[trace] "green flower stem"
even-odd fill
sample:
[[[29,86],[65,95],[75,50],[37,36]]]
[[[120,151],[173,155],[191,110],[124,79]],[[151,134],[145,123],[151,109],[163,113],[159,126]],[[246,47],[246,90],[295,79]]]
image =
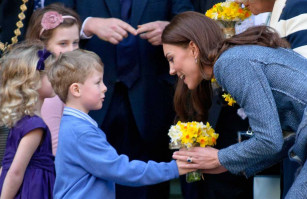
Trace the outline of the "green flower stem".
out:
[[[195,170],[197,171],[190,172],[186,174],[186,182],[190,183],[198,181],[200,181],[202,177],[202,172],[201,174],[200,170]]]

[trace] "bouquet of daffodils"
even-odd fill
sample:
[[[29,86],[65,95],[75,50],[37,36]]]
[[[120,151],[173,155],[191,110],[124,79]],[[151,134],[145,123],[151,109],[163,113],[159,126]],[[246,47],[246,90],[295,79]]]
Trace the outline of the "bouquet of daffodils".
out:
[[[170,148],[173,149],[187,148],[199,146],[202,147],[210,146],[214,146],[219,135],[215,132],[208,122],[204,126],[203,122],[194,122],[196,121],[184,123],[179,121],[176,125],[172,125],[170,129],[169,130],[168,134],[171,139]],[[198,171],[194,172],[191,172],[186,175],[186,178],[187,182],[192,182],[199,181],[201,178],[202,174]]]
[[[233,1],[228,1],[224,2],[215,4],[212,8],[208,10],[205,14],[208,17],[215,20],[230,21],[242,21],[247,18],[251,16],[251,12],[247,9],[246,8],[242,8],[240,4]]]
[[[227,38],[228,38],[234,35],[235,33],[234,27],[237,22],[242,21],[251,16],[251,12],[246,8],[242,8],[240,4],[236,2],[232,1],[228,1],[224,2],[215,4],[212,8],[206,11],[205,15],[210,18],[219,22],[219,23],[223,28],[224,33],[226,37]]]

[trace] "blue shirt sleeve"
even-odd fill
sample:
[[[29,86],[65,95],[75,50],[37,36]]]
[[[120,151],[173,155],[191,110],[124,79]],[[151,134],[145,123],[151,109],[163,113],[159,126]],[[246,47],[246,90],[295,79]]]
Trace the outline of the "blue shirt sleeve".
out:
[[[125,155],[118,155],[116,151],[106,140],[102,135],[96,132],[89,132],[82,134],[78,139],[77,148],[80,159],[80,163],[82,167],[94,176],[98,178],[104,179],[108,181],[112,181],[118,184],[125,185],[134,186],[138,186],[154,184],[169,180],[175,178],[179,176],[177,165],[175,161],[172,161],[168,163],[163,162],[159,163],[152,161],[145,162],[136,160],[129,161],[129,158]]]

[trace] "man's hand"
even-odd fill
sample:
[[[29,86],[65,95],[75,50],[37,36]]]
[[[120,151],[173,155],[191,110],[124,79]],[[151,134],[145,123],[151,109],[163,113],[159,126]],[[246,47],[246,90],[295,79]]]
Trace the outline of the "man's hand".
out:
[[[109,42],[113,44],[117,44],[129,35],[127,34],[130,33],[137,36],[137,32],[132,26],[125,22],[119,19],[115,18],[98,18],[92,17],[87,20],[83,30],[86,36],[90,36],[95,35],[99,37],[101,39]]]
[[[153,45],[160,45],[162,44],[162,40],[161,36],[164,29],[169,23],[168,21],[154,21],[156,22],[152,22],[141,25],[139,25],[137,30],[137,34],[139,34],[142,39],[146,39]]]

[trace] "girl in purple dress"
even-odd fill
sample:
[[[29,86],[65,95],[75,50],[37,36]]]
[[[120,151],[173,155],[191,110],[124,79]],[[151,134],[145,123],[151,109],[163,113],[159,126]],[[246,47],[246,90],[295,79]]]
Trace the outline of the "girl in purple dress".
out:
[[[16,46],[7,54],[0,59],[0,120],[1,125],[5,125],[10,128],[5,154],[3,160],[2,172],[0,178],[0,183],[1,199],[6,198],[31,199],[47,199],[52,198],[53,188],[55,177],[54,158],[51,147],[51,136],[47,126],[40,116],[40,112],[42,104],[45,98],[49,98],[55,95],[47,76],[47,71],[51,64],[50,53],[39,43],[23,43]]]

